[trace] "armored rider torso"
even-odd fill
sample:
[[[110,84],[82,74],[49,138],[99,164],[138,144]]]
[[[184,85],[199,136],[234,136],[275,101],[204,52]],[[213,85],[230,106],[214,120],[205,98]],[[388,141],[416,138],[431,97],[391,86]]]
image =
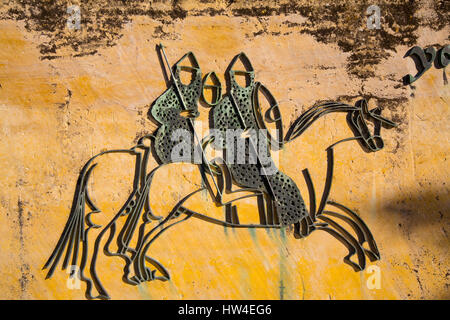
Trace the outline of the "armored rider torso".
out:
[[[276,168],[270,155],[268,140],[264,139],[258,139],[258,146],[254,143],[254,147],[261,152],[266,152],[263,163],[249,162],[251,151],[254,155],[249,139],[239,142],[240,137],[236,137],[231,147],[235,150],[226,150],[227,154],[232,151],[233,155],[232,163],[228,163],[233,179],[239,186],[257,189],[263,191],[272,196],[273,203],[281,225],[286,226],[300,221],[308,215],[305,205],[298,188],[292,179],[277,169],[264,176],[261,169],[261,163],[266,168]],[[260,129],[256,118],[253,97],[258,84],[254,80],[254,72],[248,59],[242,52],[233,61],[228,74],[231,88],[230,93],[224,97],[214,109],[213,114],[214,127],[222,132],[222,138],[214,146],[225,149],[230,147],[226,132],[230,129],[244,129],[242,119],[245,124],[245,129]],[[234,75],[246,73],[250,83],[245,87],[239,86]],[[236,158],[237,153],[243,151],[238,149],[239,143],[245,143],[245,163],[237,163]],[[248,67],[246,71],[233,70],[232,67],[240,56]],[[254,142],[257,137],[262,137],[255,132],[251,132],[251,136]],[[238,108],[241,115],[240,117],[236,108]]]
[[[187,123],[191,120],[179,115],[183,109],[173,83],[176,80],[187,110],[198,115],[198,101],[202,90],[202,74],[194,55],[190,51],[176,63],[174,67],[174,78],[172,84],[155,102],[151,110],[152,117],[161,124],[157,131],[155,141],[155,150],[159,160],[163,163],[178,162],[181,157],[178,154],[177,157],[173,157],[172,152],[175,146],[183,140],[189,139],[191,148],[190,154],[193,158],[195,146],[195,141],[193,138],[193,133],[189,123]],[[183,84],[180,79],[180,70],[193,71],[193,77],[191,82],[187,85]],[[193,63],[193,67],[181,66],[180,63],[187,57],[192,58]],[[175,133],[182,129],[188,137]]]

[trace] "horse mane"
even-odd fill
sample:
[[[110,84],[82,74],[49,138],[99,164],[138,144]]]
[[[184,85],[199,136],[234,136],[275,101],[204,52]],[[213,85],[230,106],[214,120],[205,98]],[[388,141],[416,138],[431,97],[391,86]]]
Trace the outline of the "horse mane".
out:
[[[353,106],[346,104],[332,101],[328,102],[322,103],[312,107],[306,111],[301,114],[291,125],[284,139],[284,143],[289,142],[297,138],[312,125],[312,123],[321,117],[327,114],[335,112],[348,112],[355,111],[360,109],[359,107]]]

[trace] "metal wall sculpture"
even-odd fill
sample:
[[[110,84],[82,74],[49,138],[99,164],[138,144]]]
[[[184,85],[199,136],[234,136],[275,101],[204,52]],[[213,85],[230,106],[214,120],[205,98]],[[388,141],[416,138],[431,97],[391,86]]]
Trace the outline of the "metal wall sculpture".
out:
[[[229,91],[222,97],[222,86],[216,74],[210,71],[202,80],[202,72],[194,54],[190,52],[185,55],[171,68],[164,51],[164,47],[159,46],[160,59],[164,58],[171,75],[170,87],[153,103],[151,114],[159,124],[156,134],[142,136],[132,149],[121,149],[105,151],[96,155],[87,162],[79,175],[70,215],[55,249],[43,267],[48,269],[47,278],[51,277],[61,260],[62,270],[71,265],[79,266],[72,275],[87,283],[85,296],[89,299],[110,299],[109,294],[102,284],[96,270],[96,261],[101,250],[108,256],[118,256],[125,260],[122,279],[129,284],[136,285],[144,281],[170,279],[169,273],[163,265],[148,254],[150,246],[167,229],[194,217],[209,223],[235,228],[284,228],[293,226],[295,238],[303,238],[315,231],[322,230],[332,235],[349,250],[343,260],[358,272],[366,267],[366,255],[372,262],[381,258],[371,231],[356,212],[340,203],[329,200],[332,183],[334,163],[334,146],[338,143],[355,140],[367,151],[376,152],[384,147],[380,127],[391,128],[397,124],[381,116],[381,108],[369,110],[366,100],[362,99],[355,106],[336,102],[322,103],[307,110],[292,124],[284,137],[282,131],[283,125],[280,110],[274,97],[265,85],[255,81],[255,74],[249,58],[243,53],[238,54],[231,62],[225,74]],[[269,151],[276,150],[296,139],[320,117],[336,112],[346,113],[348,123],[355,135],[335,143],[327,148],[327,172],[325,185],[321,197],[317,198],[312,179],[307,169],[302,170],[308,188],[309,208],[307,208],[297,185],[290,177],[277,169]],[[107,225],[102,226],[92,223],[91,216],[101,212],[89,196],[88,184],[89,178],[96,165],[95,160],[102,155],[113,153],[128,154],[135,157],[136,166],[132,191],[127,200]],[[169,213],[160,216],[152,211],[150,205],[150,193],[153,176],[163,166],[169,166],[176,162],[186,162],[196,164],[203,180],[202,186],[186,194]],[[203,189],[209,191],[211,201],[225,208],[225,216],[222,220],[197,212],[186,206],[184,202]],[[199,115],[198,104],[200,99],[213,108],[211,134],[200,140],[192,121]],[[259,222],[252,224],[241,224],[235,201],[254,196],[258,204]],[[174,151],[181,142],[172,137],[179,130],[187,133],[190,144],[187,156]],[[225,153],[221,158],[207,159],[204,150],[208,145]],[[261,137],[260,130],[266,128],[266,122],[274,122],[278,130],[275,137],[267,133]],[[93,251],[88,249],[89,231],[94,228],[102,228],[94,243]],[[147,174],[147,164],[153,148],[160,164]],[[182,84],[179,73],[185,69],[193,74],[190,84]],[[266,98],[270,108],[263,115],[260,103],[260,97]],[[247,80],[247,86],[241,86],[236,80],[236,75],[244,76]],[[213,98],[209,102],[204,95],[204,89],[213,89]],[[229,161],[231,154],[244,156],[245,161]],[[240,132],[231,139],[223,139],[231,129]],[[125,222],[119,231],[116,223],[120,217],[127,217]],[[237,195],[230,201],[223,202],[224,193]],[[246,70],[235,70],[235,64],[239,60]],[[342,221],[356,233],[355,237],[343,227]],[[135,246],[131,246],[131,239],[135,234],[138,238]],[[110,245],[115,240],[118,250],[111,250]],[[373,122],[373,133],[369,128],[368,121]],[[252,192],[243,197],[241,191]],[[107,241],[100,249],[101,239]]]
[[[418,46],[414,46],[407,51],[404,58],[411,57],[416,65],[417,74],[413,76],[409,74],[403,77],[403,83],[408,86],[417,80],[429,69],[430,69],[434,61],[435,68],[439,69],[444,68],[449,64],[450,56],[450,45],[445,45],[436,52],[436,50],[433,46],[429,46],[425,50]],[[444,83],[447,84],[448,82],[446,76],[445,70],[443,71]]]

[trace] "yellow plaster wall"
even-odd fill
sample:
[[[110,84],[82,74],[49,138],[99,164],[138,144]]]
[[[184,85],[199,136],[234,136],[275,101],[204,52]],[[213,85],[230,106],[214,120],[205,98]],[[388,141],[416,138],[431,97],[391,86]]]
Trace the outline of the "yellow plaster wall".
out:
[[[399,85],[402,76],[415,71],[413,61],[402,58],[409,46],[401,43],[377,64],[371,66],[374,76],[362,79],[348,71],[349,52],[344,52],[336,43],[326,43],[294,27],[309,18],[298,13],[275,13],[264,17],[228,14],[227,2],[210,4],[182,1],[180,6],[189,13],[166,24],[150,16],[136,15],[120,29],[121,36],[110,46],[99,46],[96,53],[75,57],[69,48],[54,59],[44,59],[38,46],[50,36],[29,28],[26,20],[7,18],[0,20],[0,178],[0,273],[0,299],[84,299],[84,283],[78,291],[66,288],[67,273],[58,269],[49,281],[41,269],[54,247],[67,219],[79,170],[88,159],[102,150],[132,147],[139,137],[157,128],[146,116],[150,105],[166,88],[154,46],[163,40],[169,60],[173,63],[189,50],[195,52],[203,73],[215,70],[221,78],[233,56],[242,51],[248,55],[256,71],[256,78],[269,87],[281,106],[285,128],[305,110],[318,101],[338,99],[351,103],[362,95],[369,97],[371,107],[384,102],[383,114],[399,123],[399,128],[382,131],[386,146],[381,152],[365,153],[355,141],[337,146],[332,198],[356,210],[370,227],[377,241],[382,260],[367,265],[378,265],[381,276],[381,289],[368,289],[369,271],[355,272],[341,260],[347,252],[338,241],[325,233],[315,232],[306,239],[295,240],[291,231],[228,229],[193,218],[163,235],[151,249],[151,254],[170,271],[172,279],[167,282],[152,281],[133,287],[121,281],[123,259],[100,256],[98,269],[103,283],[114,299],[449,299],[449,171],[448,166],[449,86],[444,84],[441,70],[430,68],[412,87]],[[318,193],[323,187],[326,169],[326,147],[333,142],[352,135],[342,114],[333,114],[320,119],[300,138],[288,144],[279,154],[279,167],[295,180],[307,201],[307,189],[300,171],[309,168]],[[93,220],[104,225],[129,195],[134,162],[125,156],[103,156],[93,176],[92,196],[106,214]],[[201,180],[190,165],[177,165],[159,173],[155,185],[154,211],[164,213]],[[448,44],[448,23],[441,31],[422,26],[412,31],[417,36],[416,45]],[[201,193],[188,203],[199,211],[220,217],[224,214]],[[242,216],[256,223],[256,208],[250,202],[242,204]],[[188,14],[208,7],[224,9],[222,14]],[[207,128],[207,109],[200,106],[202,125]],[[160,27],[160,38],[151,35]],[[232,6],[245,8],[246,4],[239,2]],[[2,12],[13,6],[4,4]],[[165,2],[154,2],[163,8]]]

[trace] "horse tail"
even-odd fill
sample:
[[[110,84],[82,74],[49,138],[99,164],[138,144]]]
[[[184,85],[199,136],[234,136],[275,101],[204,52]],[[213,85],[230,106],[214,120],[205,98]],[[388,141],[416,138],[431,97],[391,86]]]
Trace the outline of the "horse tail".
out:
[[[145,172],[147,158],[149,147],[144,145],[144,139],[154,139],[153,134],[149,134],[140,138],[135,146],[129,149],[114,149],[101,152],[89,159],[83,167],[79,174],[69,216],[62,233],[52,253],[43,267],[43,269],[49,269],[45,279],[51,278],[56,268],[60,263],[62,256],[65,255],[61,264],[64,271],[70,263],[70,277],[76,278],[87,283],[86,296],[89,299],[99,298],[108,299],[108,295],[97,278],[94,270],[89,270],[93,279],[85,275],[84,272],[87,263],[92,263],[96,256],[89,258],[88,243],[88,233],[91,228],[101,228],[102,226],[96,224],[91,221],[91,215],[97,213],[101,212],[91,199],[88,190],[88,185],[89,179],[97,163],[92,163],[96,158],[106,154],[119,153],[125,153],[136,155],[139,160],[141,171]],[[107,245],[111,242],[115,229],[114,221],[111,221],[107,227],[111,227],[111,234],[108,240]],[[141,162],[142,158],[136,150],[138,148],[143,148],[145,152],[143,164]],[[95,286],[101,295],[94,297],[91,292],[94,286]],[[134,184],[139,184],[135,176]],[[149,217],[154,218],[150,212]],[[81,258],[78,257],[81,251]],[[135,173],[138,177],[141,175]]]
[[[75,265],[78,269],[70,269],[71,277],[74,276],[73,271],[82,272],[86,263],[87,251],[87,234],[90,228],[99,228],[100,226],[91,222],[90,217],[91,214],[101,212],[94,204],[90,198],[87,188],[87,183],[92,172],[97,164],[91,165],[92,161],[99,155],[96,155],[88,161],[81,171],[78,178],[75,192],[69,217],[57,244],[55,248],[42,269],[49,269],[46,279],[50,278],[53,274],[61,259],[62,255],[66,252],[62,265],[62,270],[65,270],[71,261],[71,268]],[[82,257],[80,263],[78,257],[80,249],[81,244]],[[86,203],[91,210],[86,214]],[[78,274],[78,278],[83,275]]]

